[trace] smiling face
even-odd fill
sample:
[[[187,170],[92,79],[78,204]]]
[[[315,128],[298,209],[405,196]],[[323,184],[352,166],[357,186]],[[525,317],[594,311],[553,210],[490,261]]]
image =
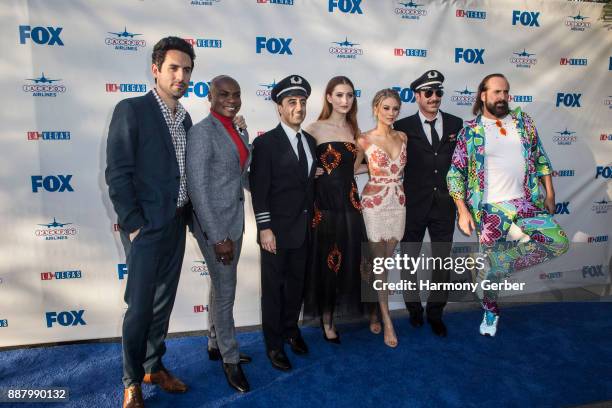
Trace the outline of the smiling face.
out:
[[[277,105],[281,120],[288,126],[297,131],[300,127],[306,116],[306,97],[302,96],[295,96],[291,95],[283,98],[280,104]]]
[[[332,109],[337,112],[343,114],[347,114],[351,109],[353,105],[355,99],[354,92],[353,88],[347,84],[342,83],[335,86],[331,94],[327,94],[326,97],[327,101],[332,105]]]
[[[375,115],[378,121],[387,125],[390,126],[394,123],[398,116],[400,112],[400,103],[395,98],[391,97],[386,97],[378,104],[375,110]]]
[[[192,61],[189,55],[183,52],[176,50],[168,50],[161,65],[152,64],[152,71],[153,75],[156,80],[156,88],[163,101],[173,100],[177,100],[181,98],[187,90],[192,71]]]
[[[211,104],[211,110],[220,115],[231,118],[234,118],[240,109],[241,105],[241,91],[238,83],[233,79],[229,77],[224,77],[211,84],[210,92],[208,98]]]

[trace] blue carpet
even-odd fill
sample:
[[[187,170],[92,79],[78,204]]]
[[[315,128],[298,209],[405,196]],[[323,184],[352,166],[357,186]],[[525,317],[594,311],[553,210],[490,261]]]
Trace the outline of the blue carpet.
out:
[[[479,336],[477,332],[482,313],[475,311],[447,313],[445,317],[450,336],[445,339],[435,337],[427,325],[420,329],[410,328],[406,318],[395,320],[400,344],[396,350],[385,347],[382,336],[372,335],[365,325],[340,326],[342,346],[325,343],[318,328],[305,328],[303,334],[312,351],[305,357],[293,355],[287,347],[294,369],[287,374],[273,369],[265,356],[261,332],[239,334],[240,349],[254,357],[254,362],[244,367],[252,388],[250,393],[241,395],[230,389],[226,382],[219,362],[207,361],[206,338],[190,337],[169,340],[164,364],[191,386],[190,391],[183,395],[170,395],[146,384],[143,389],[147,407],[202,407],[223,405],[297,407],[349,406],[470,407],[483,406],[506,407],[561,407],[612,399],[612,303],[564,303],[513,307],[502,310],[498,337],[492,339]],[[120,345],[113,343],[71,345],[0,352],[0,388],[15,386],[21,388],[70,387],[70,404],[47,404],[43,406],[104,407],[119,407],[122,397]],[[23,408],[30,404],[14,404]]]

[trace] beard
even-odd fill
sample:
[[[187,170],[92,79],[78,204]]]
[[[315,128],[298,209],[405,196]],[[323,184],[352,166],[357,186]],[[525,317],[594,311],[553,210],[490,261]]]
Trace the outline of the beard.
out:
[[[502,118],[506,116],[509,112],[509,106],[507,101],[500,101],[496,103],[493,103],[485,102],[486,109],[497,118]]]

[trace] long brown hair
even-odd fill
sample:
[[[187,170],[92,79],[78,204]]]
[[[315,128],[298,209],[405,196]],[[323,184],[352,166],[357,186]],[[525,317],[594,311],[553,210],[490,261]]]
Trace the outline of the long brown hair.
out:
[[[486,76],[483,79],[480,83],[476,95],[476,99],[473,106],[472,111],[474,115],[477,115],[483,113],[483,109],[484,103],[481,99],[481,94],[487,91],[487,83],[489,79],[496,77],[502,78],[508,82],[507,78],[503,74],[499,73],[494,73]]]
[[[353,83],[348,77],[342,76],[336,76],[331,78],[327,84],[324,95],[324,101],[321,113],[319,114],[318,120],[325,120],[329,118],[333,110],[331,103],[327,99],[327,95],[332,95],[334,89],[337,85],[344,84],[350,86],[354,95],[355,91]],[[354,138],[360,133],[357,121],[357,102],[355,94],[354,96],[353,103],[346,116],[346,119],[353,133]]]

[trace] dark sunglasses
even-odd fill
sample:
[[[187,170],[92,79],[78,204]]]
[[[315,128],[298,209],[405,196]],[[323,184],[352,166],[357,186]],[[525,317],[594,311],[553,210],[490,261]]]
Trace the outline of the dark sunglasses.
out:
[[[427,98],[429,98],[435,93],[437,97],[441,97],[444,95],[444,91],[439,89],[434,91],[432,90],[427,90],[423,91],[424,96]]]

